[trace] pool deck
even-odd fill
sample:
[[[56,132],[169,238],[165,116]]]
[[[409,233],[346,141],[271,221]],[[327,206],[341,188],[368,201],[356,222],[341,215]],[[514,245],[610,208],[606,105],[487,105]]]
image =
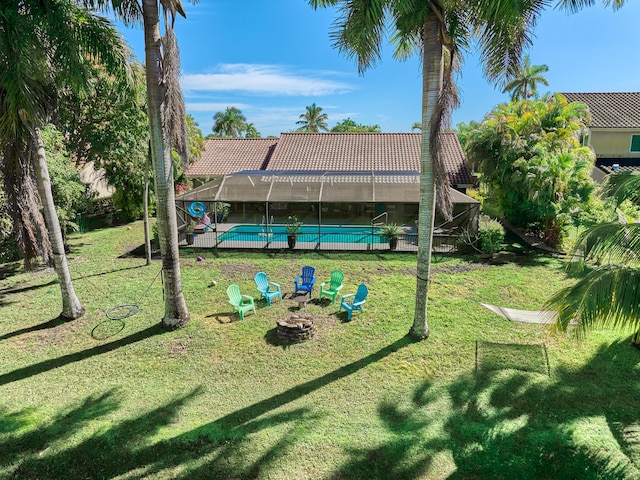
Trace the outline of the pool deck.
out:
[[[181,233],[179,245],[182,248],[195,248],[210,249],[214,248],[225,249],[246,249],[289,250],[287,241],[270,241],[264,240],[246,241],[240,240],[218,241],[219,236],[237,226],[244,226],[248,224],[234,223],[219,223],[216,231],[196,233],[192,246],[187,244],[185,233]],[[311,250],[338,251],[389,251],[389,245],[385,243],[318,242],[316,241],[308,242],[297,240],[294,250],[307,251]],[[400,237],[396,251],[403,252],[418,252],[417,235],[413,232],[408,232],[406,236]],[[450,253],[456,249],[447,240],[448,236],[434,235],[434,252],[441,253]]]

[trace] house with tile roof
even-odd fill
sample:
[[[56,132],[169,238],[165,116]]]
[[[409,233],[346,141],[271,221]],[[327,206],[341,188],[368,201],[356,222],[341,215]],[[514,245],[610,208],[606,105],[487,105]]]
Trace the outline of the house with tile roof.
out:
[[[596,166],[598,170],[594,170],[594,179],[600,181],[609,173],[614,171],[635,170],[640,170],[640,92],[611,92],[589,93],[562,93],[569,102],[580,102],[586,104],[589,108],[591,119],[590,131],[584,136],[584,144],[590,146],[596,154]]]
[[[184,174],[202,185],[176,198],[179,219],[188,224],[188,207],[197,201],[209,213],[218,212],[216,205],[222,202],[230,204],[229,222],[252,225],[284,223],[289,216],[295,215],[307,225],[370,225],[380,216],[383,222],[403,224],[415,231],[419,200],[421,133],[284,133],[277,139],[211,139],[205,141],[205,153]],[[474,179],[467,169],[464,155],[455,132],[442,133],[441,140],[454,208],[452,223],[436,220],[436,226],[448,231],[476,228],[480,203],[464,194],[466,190],[474,185]]]

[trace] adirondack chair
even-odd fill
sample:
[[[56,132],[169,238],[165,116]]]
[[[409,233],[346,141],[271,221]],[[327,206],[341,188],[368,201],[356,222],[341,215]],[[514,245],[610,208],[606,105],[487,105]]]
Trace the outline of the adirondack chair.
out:
[[[368,292],[366,285],[362,284],[358,286],[356,294],[348,294],[342,296],[341,304],[339,309],[339,313],[343,307],[347,312],[347,318],[350,322],[352,315],[353,311],[358,310],[363,312],[363,308],[362,306],[365,302],[366,297]]]
[[[244,316],[245,312],[252,310],[256,314],[253,297],[246,295],[242,295],[238,285],[230,285],[227,290],[227,294],[229,298],[229,302],[239,314],[241,320],[244,320]]]
[[[331,278],[328,282],[326,281],[321,283],[320,288],[320,300],[324,296],[332,299],[332,304],[335,303],[336,298],[343,286],[342,283],[344,278],[344,274],[339,270],[334,270],[331,274]]]
[[[308,266],[304,266],[302,269],[302,274],[296,277],[294,281],[295,289],[294,296],[297,296],[298,292],[302,292],[305,296],[307,293],[311,297],[313,288],[316,281],[316,277],[314,275],[315,270],[314,267]]]
[[[274,282],[268,282],[267,276],[264,272],[260,272],[255,275],[254,280],[256,284],[257,288],[261,295],[260,298],[265,298],[269,307],[271,304],[271,299],[279,297],[282,301],[282,297],[280,285]],[[273,285],[274,289],[271,288]]]

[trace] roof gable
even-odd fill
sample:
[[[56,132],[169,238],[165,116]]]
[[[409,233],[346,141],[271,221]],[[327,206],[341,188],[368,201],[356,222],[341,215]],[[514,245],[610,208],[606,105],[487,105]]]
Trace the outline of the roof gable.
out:
[[[581,102],[586,104],[589,108],[592,121],[591,128],[640,128],[640,92],[606,92],[604,93],[561,93],[566,97],[569,102]]]

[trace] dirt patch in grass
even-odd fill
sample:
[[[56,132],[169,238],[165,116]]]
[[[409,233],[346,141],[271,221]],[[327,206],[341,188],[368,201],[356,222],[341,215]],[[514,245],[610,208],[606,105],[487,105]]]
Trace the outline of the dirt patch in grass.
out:
[[[173,340],[170,345],[168,351],[169,356],[176,356],[188,353],[191,339],[188,337],[183,338],[178,338]]]
[[[432,273],[451,274],[466,273],[482,269],[489,268],[490,265],[483,263],[466,263],[468,264],[449,265],[437,266],[432,268]]]
[[[231,264],[219,263],[218,266],[222,275],[230,281],[237,281],[251,279],[261,270],[254,264],[250,263],[237,262]]]

